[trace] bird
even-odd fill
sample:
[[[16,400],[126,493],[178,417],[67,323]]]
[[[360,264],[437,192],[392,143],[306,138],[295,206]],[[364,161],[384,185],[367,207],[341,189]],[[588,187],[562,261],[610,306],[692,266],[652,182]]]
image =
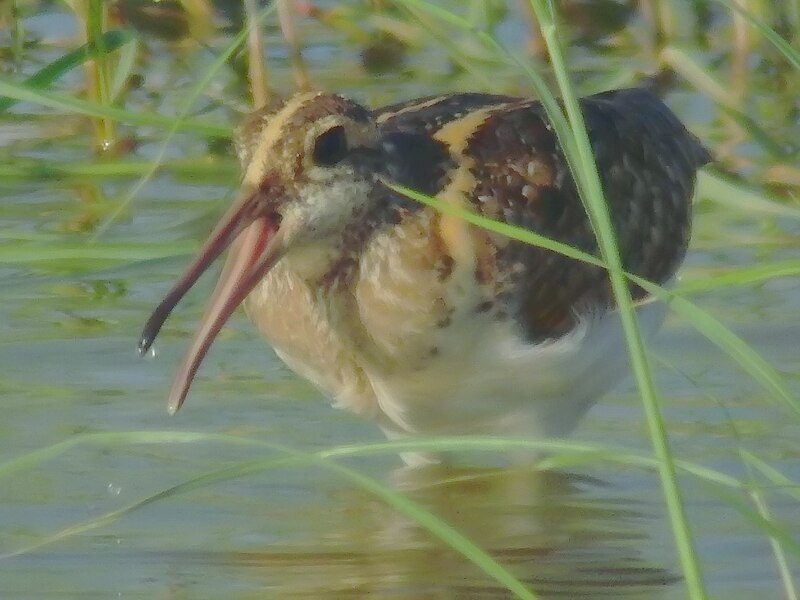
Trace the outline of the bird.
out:
[[[233,137],[243,173],[240,191],[191,264],[147,320],[138,348],[146,354],[173,308],[215,260],[228,250],[219,279],[169,392],[168,411],[176,413],[215,337],[239,305],[289,368],[319,388],[335,405],[375,422],[391,440],[443,435],[494,435],[548,438],[568,436],[591,406],[623,377],[629,368],[618,314],[606,269],[493,232],[407,198],[392,183],[432,196],[442,203],[545,236],[598,257],[598,244],[562,147],[539,100],[498,94],[461,92],[412,99],[372,110],[335,92],[306,92],[266,104],[246,117]],[[625,271],[668,287],[686,255],[691,230],[691,207],[698,170],[712,159],[709,152],[657,95],[644,87],[605,91],[579,100]],[[662,323],[666,309],[637,285],[629,284],[644,334],[652,335]],[[420,452],[401,454],[410,466],[438,461],[443,457]]]

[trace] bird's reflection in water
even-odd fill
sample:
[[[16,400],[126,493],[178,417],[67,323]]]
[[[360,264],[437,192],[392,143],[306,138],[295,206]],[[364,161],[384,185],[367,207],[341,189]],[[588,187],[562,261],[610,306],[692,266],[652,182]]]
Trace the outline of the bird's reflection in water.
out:
[[[649,563],[642,552],[649,541],[647,531],[652,518],[632,503],[609,495],[614,491],[596,479],[559,472],[498,469],[471,470],[437,467],[399,471],[394,475],[395,488],[451,525],[497,559],[541,598],[593,598],[658,599],[680,579],[674,573]],[[255,577],[281,598],[350,598],[411,599],[438,598],[511,598],[511,593],[413,520],[402,515],[365,492],[347,490],[332,503],[340,506],[328,515],[330,526],[316,548],[298,548],[229,555],[225,559],[228,567],[247,567],[247,579]]]

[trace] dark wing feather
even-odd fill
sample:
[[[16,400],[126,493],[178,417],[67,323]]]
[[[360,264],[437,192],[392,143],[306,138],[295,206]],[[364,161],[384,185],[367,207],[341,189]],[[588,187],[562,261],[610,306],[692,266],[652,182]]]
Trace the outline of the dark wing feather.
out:
[[[708,152],[655,95],[640,89],[608,92],[583,99],[581,105],[616,234],[624,269],[658,284],[670,279],[683,259],[690,236],[691,199],[698,167],[710,160]],[[472,135],[465,153],[475,161],[473,172],[478,183],[471,195],[474,208],[483,214],[522,227],[598,256],[597,243],[561,149],[539,103],[524,101],[492,114]],[[610,307],[613,302],[607,275],[602,269],[539,248],[494,240],[494,280],[506,297],[511,309],[532,339],[558,336],[571,329],[577,314]],[[644,295],[641,290],[633,289],[636,298]]]

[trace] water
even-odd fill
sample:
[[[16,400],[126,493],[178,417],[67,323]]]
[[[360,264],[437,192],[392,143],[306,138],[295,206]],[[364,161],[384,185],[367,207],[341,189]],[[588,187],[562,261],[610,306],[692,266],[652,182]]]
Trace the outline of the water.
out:
[[[5,180],[0,214],[0,376],[0,458],[4,461],[90,432],[205,432],[245,437],[309,451],[382,439],[373,426],[329,407],[314,389],[284,368],[240,314],[234,317],[207,359],[186,406],[177,417],[168,417],[164,403],[171,376],[212,283],[203,281],[167,324],[155,355],[140,360],[135,346],[143,321],[184,266],[191,250],[209,229],[236,179],[235,166],[226,156],[211,156],[202,174],[156,175],[97,242],[166,248],[162,257],[79,258],[66,253],[109,215],[137,179],[129,177]],[[155,502],[83,530],[80,525],[197,476],[246,460],[272,456],[262,449],[206,440],[194,443],[98,443],[78,446],[0,479],[0,553],[16,552],[60,532],[72,533],[34,550],[0,561],[0,597],[7,598],[219,598],[506,598],[506,591],[419,526],[333,472],[319,467],[288,467],[218,483]],[[538,474],[512,470],[402,471],[395,456],[376,456],[347,460],[359,471],[393,485],[467,535],[545,598],[679,599],[686,596],[656,473],[603,461]],[[679,458],[746,479],[739,449],[749,449],[795,482],[800,480],[800,429],[797,418],[769,401],[767,393],[681,320],[671,316],[652,349],[672,443]],[[781,585],[768,539],[752,519],[749,501],[685,474],[681,478],[702,567],[714,598],[781,598]],[[800,283],[789,278],[692,297],[751,344],[785,377],[796,398],[799,390]],[[798,221],[733,212],[706,201],[698,207],[693,248],[682,276],[690,282],[724,267],[798,258]],[[341,50],[330,30],[305,21],[311,71],[320,84],[378,102],[470,85],[467,76],[439,82],[436,72],[447,62],[440,49],[408,57],[415,78],[396,73],[377,78],[358,72],[353,51]],[[2,118],[0,134],[7,155],[80,165],[103,164],[89,155],[84,122],[20,104],[18,111],[42,113],[38,117]],[[605,398],[587,417],[574,439],[648,451],[650,447],[639,401],[630,381]],[[171,78],[182,88],[189,69],[202,69],[209,56],[198,49],[176,51],[154,41],[152,63],[143,67],[148,87]],[[770,512],[788,539],[799,539],[800,505],[776,486],[765,485]],[[705,123],[697,133],[710,133],[708,107],[698,96],[682,91],[673,102],[689,123]],[[169,157],[191,157],[208,152],[200,139],[181,134],[170,144]],[[127,129],[142,137],[136,159],[155,157],[163,131]],[[270,30],[275,78],[290,88],[288,67],[275,31]],[[55,20],[72,17],[46,12],[31,22],[34,32],[55,36]],[[512,44],[525,36],[513,14],[501,29]],[[576,50],[581,66],[602,64],[589,46]],[[217,107],[204,117],[229,123],[232,111]],[[132,93],[131,104],[145,103],[147,89]],[[612,80],[614,72],[590,74],[587,80]],[[216,88],[230,94],[231,82],[224,77]],[[159,98],[166,110],[175,99]]]

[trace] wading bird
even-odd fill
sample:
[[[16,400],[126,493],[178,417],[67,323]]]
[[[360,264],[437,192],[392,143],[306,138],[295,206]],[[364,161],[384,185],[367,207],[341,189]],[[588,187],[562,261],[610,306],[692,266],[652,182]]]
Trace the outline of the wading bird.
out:
[[[539,101],[477,92],[421,98],[372,111],[340,95],[306,92],[256,110],[242,124],[235,139],[243,171],[242,190],[184,275],[156,309],[144,328],[139,350],[146,352],[174,306],[223,250],[229,250],[220,278],[168,396],[171,413],[179,409],[199,366],[218,332],[240,303],[286,365],[323,390],[338,405],[376,422],[390,438],[420,435],[480,433],[547,437],[567,435],[589,407],[627,371],[627,356],[606,270],[491,232],[407,199],[383,184],[388,180],[435,197],[441,202],[532,231],[597,256],[598,245],[564,155]],[[625,270],[653,282],[667,285],[682,261],[690,238],[691,200],[698,168],[710,159],[706,150],[657,96],[640,88],[605,92],[580,101]],[[641,288],[630,286],[645,332],[655,332],[665,312]]]

